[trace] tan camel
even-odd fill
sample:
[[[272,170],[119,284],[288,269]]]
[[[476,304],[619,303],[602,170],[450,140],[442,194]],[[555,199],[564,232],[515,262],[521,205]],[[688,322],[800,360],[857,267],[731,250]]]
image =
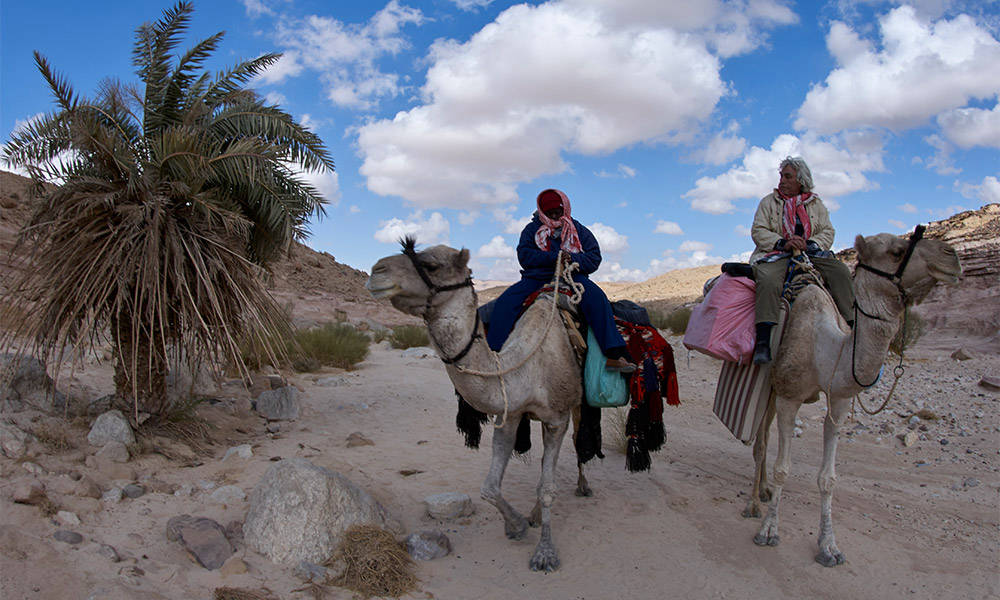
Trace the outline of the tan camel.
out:
[[[551,536],[550,513],[556,492],[554,476],[559,452],[571,418],[578,423],[582,388],[580,370],[567,334],[558,318],[553,326],[547,326],[552,314],[550,302],[537,302],[524,313],[500,352],[495,354],[486,344],[477,315],[477,301],[468,267],[469,251],[438,245],[416,253],[410,239],[404,241],[404,254],[382,258],[374,266],[366,287],[377,298],[389,298],[398,310],[424,318],[436,350],[445,362],[447,372],[456,389],[468,403],[481,412],[497,416],[490,470],[481,488],[481,497],[496,507],[504,518],[506,537],[516,540],[523,539],[528,525],[541,527],[540,539],[529,563],[531,570],[553,571],[559,567],[559,558]],[[501,495],[501,482],[515,442],[516,430],[523,414],[541,422],[543,437],[542,471],[537,490],[537,502],[528,520],[514,509]],[[590,490],[580,465],[577,494],[590,496]],[[517,367],[500,377],[476,375],[468,372],[495,373]]]
[[[775,399],[758,430],[754,450],[755,465],[754,488],[743,517],[760,517],[760,499],[769,500],[768,509],[754,543],[763,546],[778,545],[778,511],[781,493],[790,468],[790,447],[796,415],[802,404],[818,401],[820,391],[826,396],[828,408],[824,424],[824,454],[817,482],[821,496],[817,562],[829,567],[843,563],[845,558],[836,545],[832,520],[832,492],[836,478],[835,459],[839,429],[850,409],[851,398],[875,381],[885,360],[889,345],[898,330],[904,307],[921,302],[937,282],[957,282],[962,270],[954,249],[944,242],[924,239],[916,242],[909,260],[905,260],[910,242],[884,233],[868,237],[857,236],[855,243],[859,263],[854,280],[857,309],[853,333],[838,311],[829,294],[817,286],[807,286],[795,300],[772,370],[772,388]],[[773,478],[773,492],[762,489],[766,484],[765,464],[768,428],[777,416],[779,443]],[[904,267],[901,277],[891,279],[902,263]]]

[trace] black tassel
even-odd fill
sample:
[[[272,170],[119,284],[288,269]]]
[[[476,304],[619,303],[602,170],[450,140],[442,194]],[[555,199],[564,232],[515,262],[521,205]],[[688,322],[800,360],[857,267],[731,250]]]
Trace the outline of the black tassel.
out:
[[[640,439],[636,437],[629,437],[626,456],[626,467],[629,472],[637,472],[649,470],[651,465],[651,461],[649,453]]]
[[[665,441],[665,428],[663,422],[652,422],[647,430],[647,434],[645,438],[647,449],[652,452],[655,452],[661,449]]]
[[[482,429],[482,425],[486,422],[488,418],[486,414],[475,409],[463,399],[461,395],[456,392],[458,403],[458,409],[456,417],[456,426],[459,432],[463,433],[465,440],[465,445],[470,448],[478,449],[480,444]]]
[[[601,421],[600,408],[590,406],[584,399],[581,404],[581,417],[574,441],[578,463],[583,464],[596,456],[603,460]]]
[[[530,418],[526,415],[522,415],[516,434],[514,449],[514,452],[518,454],[525,454],[531,449],[530,428]]]

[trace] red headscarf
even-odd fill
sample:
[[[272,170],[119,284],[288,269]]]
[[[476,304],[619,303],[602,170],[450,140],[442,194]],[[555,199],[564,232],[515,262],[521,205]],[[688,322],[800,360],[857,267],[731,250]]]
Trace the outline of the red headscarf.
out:
[[[554,189],[546,189],[541,192],[536,199],[538,209],[537,213],[542,225],[535,234],[536,245],[542,250],[549,251],[549,238],[555,230],[561,227],[561,242],[560,247],[567,252],[578,253],[582,251],[582,247],[578,233],[571,217],[571,208],[569,199],[562,191]],[[549,210],[560,205],[564,211],[561,218],[557,220],[550,219],[545,213],[543,206]]]
[[[812,194],[808,192],[795,196],[787,198],[783,196],[775,188],[775,194],[784,201],[782,216],[782,236],[786,239],[790,239],[795,232],[796,216],[803,227],[803,239],[809,240],[811,236],[811,222],[805,208],[805,203],[811,198]]]

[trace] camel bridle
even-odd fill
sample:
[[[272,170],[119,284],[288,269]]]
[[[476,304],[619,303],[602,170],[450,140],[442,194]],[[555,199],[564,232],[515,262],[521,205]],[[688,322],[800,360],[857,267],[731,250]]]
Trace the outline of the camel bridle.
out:
[[[443,285],[437,285],[431,279],[425,267],[419,259],[413,243],[408,240],[404,240],[402,253],[408,258],[419,276],[430,292],[425,305],[425,312],[430,310],[433,298],[440,293],[473,286],[471,275],[461,282]],[[453,364],[465,357],[472,347],[476,339],[483,337],[478,333],[480,320],[477,311],[475,311],[475,321],[472,335],[464,348],[452,357],[440,356],[441,360],[446,364]],[[434,339],[435,345],[440,349],[441,345]],[[428,328],[428,334],[433,340],[433,335]]]
[[[910,235],[907,249],[902,260],[894,273],[889,273],[862,263],[858,262],[857,267],[889,280],[896,286],[899,292],[903,306],[903,322],[902,327],[905,334],[908,312],[906,306],[908,295],[901,282],[903,274],[917,244],[923,237],[926,227],[918,224]],[[855,299],[854,305],[855,315],[852,349],[852,376],[856,384],[868,388],[876,384],[881,376],[881,371],[871,383],[865,384],[858,380],[855,363],[858,333],[860,323],[857,318],[858,312],[867,317],[872,319],[885,321],[885,319],[876,315],[872,315],[863,310]],[[899,363],[893,371],[897,383],[904,370],[902,365],[903,357],[903,349],[901,347]],[[882,408],[887,404],[893,393],[891,391]],[[881,407],[877,412],[881,411]]]

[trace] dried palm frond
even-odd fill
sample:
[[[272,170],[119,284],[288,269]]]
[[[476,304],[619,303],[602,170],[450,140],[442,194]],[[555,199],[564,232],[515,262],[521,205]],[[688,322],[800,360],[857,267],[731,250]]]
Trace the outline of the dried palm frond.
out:
[[[343,561],[345,568],[342,575],[333,582],[335,585],[356,591],[366,598],[377,596],[399,597],[415,588],[416,580],[413,561],[407,552],[391,533],[375,525],[358,525],[345,530],[341,544],[330,561]]]

